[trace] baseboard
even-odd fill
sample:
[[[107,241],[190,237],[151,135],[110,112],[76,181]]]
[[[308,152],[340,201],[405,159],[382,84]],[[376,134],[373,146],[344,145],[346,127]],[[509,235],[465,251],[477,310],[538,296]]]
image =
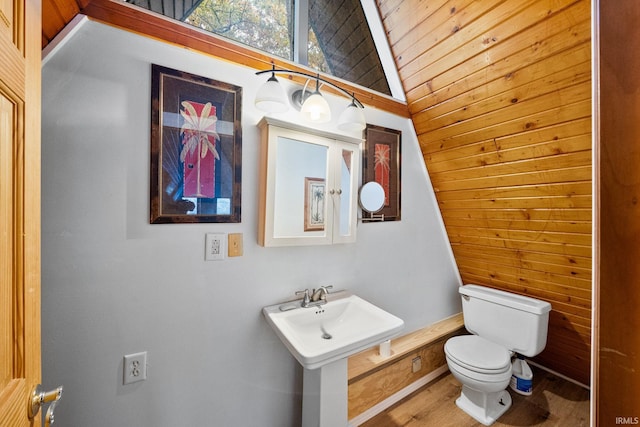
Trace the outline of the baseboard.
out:
[[[360,414],[349,421],[349,427],[357,427],[403,399],[412,393],[431,382],[448,371],[448,365],[443,365],[411,384]]]
[[[575,384],[588,390],[592,389],[588,386],[584,384],[566,376],[553,370],[546,367],[529,359],[527,359],[527,363],[528,363],[552,374],[567,381]]]

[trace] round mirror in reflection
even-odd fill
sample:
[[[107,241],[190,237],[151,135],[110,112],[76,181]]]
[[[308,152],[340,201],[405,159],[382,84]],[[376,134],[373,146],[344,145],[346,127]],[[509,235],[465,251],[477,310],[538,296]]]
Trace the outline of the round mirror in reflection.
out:
[[[361,187],[359,197],[360,201],[360,205],[364,211],[371,213],[375,213],[379,211],[384,207],[385,195],[383,187],[379,183],[372,181],[365,184]]]

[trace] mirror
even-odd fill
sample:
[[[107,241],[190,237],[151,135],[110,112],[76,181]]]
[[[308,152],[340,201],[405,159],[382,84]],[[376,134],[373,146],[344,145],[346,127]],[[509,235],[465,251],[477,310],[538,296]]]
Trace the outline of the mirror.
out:
[[[278,238],[295,237],[300,237],[308,233],[324,234],[324,227],[326,212],[325,205],[328,151],[328,146],[282,137],[277,137],[277,153],[275,183],[277,190],[274,194],[274,237]]]
[[[342,149],[341,164],[340,211],[340,220],[339,231],[341,236],[349,236],[352,232],[351,228],[352,222],[352,216],[354,213],[350,203],[352,199],[351,188],[351,184],[354,178],[351,173],[353,160],[355,155],[353,150],[346,149]]]
[[[380,211],[384,207],[385,197],[385,193],[383,187],[378,183],[374,181],[371,181],[361,186],[359,199],[361,208],[368,213],[375,213]]]

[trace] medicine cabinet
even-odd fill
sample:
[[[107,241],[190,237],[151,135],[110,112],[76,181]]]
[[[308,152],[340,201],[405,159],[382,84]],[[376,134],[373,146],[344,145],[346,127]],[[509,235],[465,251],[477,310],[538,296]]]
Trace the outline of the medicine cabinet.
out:
[[[258,125],[261,131],[260,211],[258,237],[260,245],[267,246],[282,246],[315,245],[354,242],[356,238],[357,210],[357,188],[360,169],[360,139],[305,127],[266,117]]]

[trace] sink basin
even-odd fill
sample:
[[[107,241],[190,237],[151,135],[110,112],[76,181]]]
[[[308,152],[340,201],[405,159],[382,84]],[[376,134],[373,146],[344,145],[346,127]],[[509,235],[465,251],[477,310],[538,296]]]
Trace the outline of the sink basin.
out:
[[[345,292],[327,295],[327,304],[310,307],[301,307],[299,302],[280,304],[262,308],[265,318],[288,349],[305,369],[315,369],[337,360],[344,358],[389,339],[401,331],[404,325],[402,320],[355,295]]]

